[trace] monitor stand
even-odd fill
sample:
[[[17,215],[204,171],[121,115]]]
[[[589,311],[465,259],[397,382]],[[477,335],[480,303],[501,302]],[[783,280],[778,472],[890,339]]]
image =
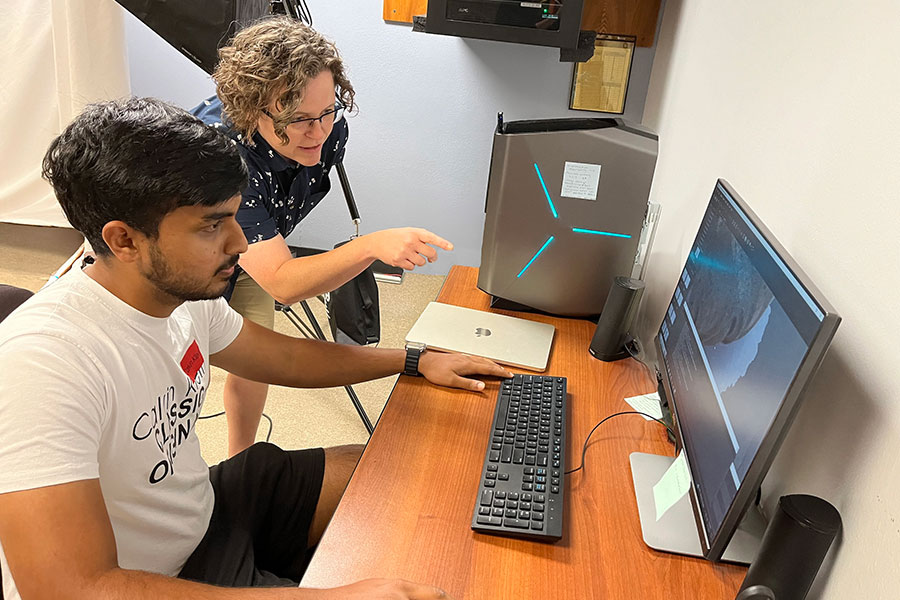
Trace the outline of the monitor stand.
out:
[[[653,487],[661,478],[674,460],[672,457],[642,453],[631,453],[630,461],[643,538],[646,544],[656,550],[692,556],[703,557],[698,531],[689,495],[685,495],[657,521],[653,491]],[[720,560],[742,564],[750,564],[755,556],[766,527],[765,520],[755,505],[748,510]]]

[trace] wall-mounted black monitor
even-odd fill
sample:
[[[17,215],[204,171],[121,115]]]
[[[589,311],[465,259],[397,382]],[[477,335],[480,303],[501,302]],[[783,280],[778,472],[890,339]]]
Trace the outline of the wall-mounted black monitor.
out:
[[[673,412],[679,449],[684,453],[690,475],[689,494],[678,509],[658,520],[646,503],[641,510],[642,527],[661,528],[647,544],[665,550],[739,562],[752,561],[764,525],[744,517],[755,514],[757,492],[798,408],[803,390],[820,364],[841,319],[761,221],[725,181],[718,181],[656,337],[659,369],[665,396]],[[653,487],[662,473],[640,475],[631,456],[636,485],[641,477]],[[654,457],[666,461],[658,467],[663,473],[672,458]],[[681,540],[661,541],[672,534]],[[652,455],[638,455],[637,463]]]
[[[583,4],[583,0],[546,0],[531,2],[504,0],[429,0],[425,28],[425,32],[464,37],[572,49],[577,48]]]

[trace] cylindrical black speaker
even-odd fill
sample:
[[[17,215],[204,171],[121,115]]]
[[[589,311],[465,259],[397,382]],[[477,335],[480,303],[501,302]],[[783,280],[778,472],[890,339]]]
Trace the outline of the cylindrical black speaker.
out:
[[[591,354],[598,359],[606,361],[613,361],[628,357],[629,353],[624,348],[645,285],[642,280],[627,277],[617,276],[611,286],[589,349]]]
[[[746,575],[736,600],[804,600],[825,557],[831,544],[841,527],[841,519],[837,510],[828,502],[815,496],[798,494],[783,496],[779,499],[777,510],[766,530],[758,552]]]

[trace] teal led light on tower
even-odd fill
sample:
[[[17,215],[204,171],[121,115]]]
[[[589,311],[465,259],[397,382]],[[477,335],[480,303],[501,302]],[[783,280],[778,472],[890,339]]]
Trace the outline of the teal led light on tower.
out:
[[[503,122],[501,117],[495,130],[485,209],[486,213],[478,287],[492,296],[492,305],[499,308],[532,309],[567,316],[592,316],[600,313],[615,276],[632,276],[648,204],[649,192],[656,162],[658,141],[656,135],[618,119],[559,119]]]

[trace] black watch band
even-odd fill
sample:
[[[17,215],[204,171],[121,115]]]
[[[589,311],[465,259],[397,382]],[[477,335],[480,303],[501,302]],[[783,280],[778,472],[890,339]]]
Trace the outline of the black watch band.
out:
[[[411,376],[422,376],[418,369],[419,361],[420,357],[425,349],[424,345],[407,345],[406,350],[406,356],[403,374]]]

